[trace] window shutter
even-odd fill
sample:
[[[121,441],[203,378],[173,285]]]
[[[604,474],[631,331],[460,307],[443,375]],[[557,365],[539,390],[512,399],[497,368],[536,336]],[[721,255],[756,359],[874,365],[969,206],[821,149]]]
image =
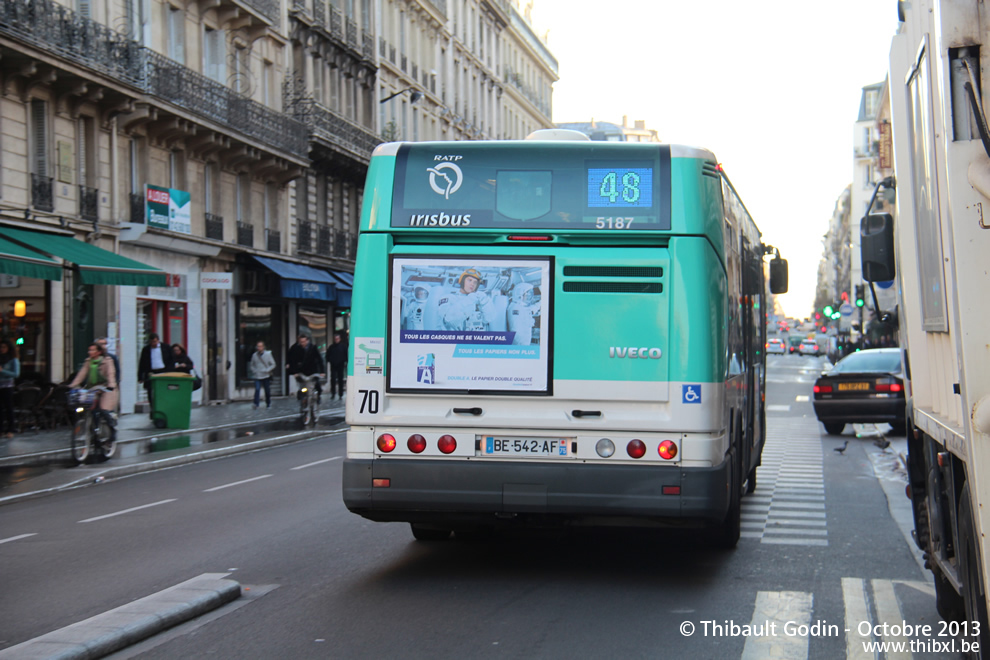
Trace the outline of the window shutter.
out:
[[[49,176],[48,144],[47,101],[34,99],[31,103],[31,124],[33,173],[42,176]]]

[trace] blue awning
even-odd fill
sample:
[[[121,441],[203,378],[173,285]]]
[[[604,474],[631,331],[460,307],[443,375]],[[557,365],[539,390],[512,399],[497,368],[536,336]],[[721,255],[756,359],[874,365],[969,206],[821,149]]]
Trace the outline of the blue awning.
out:
[[[283,297],[295,299],[318,300],[331,302],[336,300],[336,291],[337,281],[324,271],[300,264],[257,256],[252,256],[256,261],[280,277],[281,293]]]
[[[337,304],[338,307],[351,307],[353,281],[354,277],[352,273],[341,271],[329,271],[329,274],[336,280]]]

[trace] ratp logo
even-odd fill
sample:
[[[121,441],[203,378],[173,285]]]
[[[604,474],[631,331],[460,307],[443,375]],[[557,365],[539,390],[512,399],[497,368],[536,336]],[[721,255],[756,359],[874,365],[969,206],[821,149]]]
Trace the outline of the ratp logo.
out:
[[[463,178],[462,171],[456,163],[444,162],[434,167],[428,168],[430,185],[434,192],[445,197],[447,199],[460,188]],[[450,175],[443,170],[450,170]]]
[[[417,355],[417,371],[416,382],[431,385],[435,383],[435,354]]]

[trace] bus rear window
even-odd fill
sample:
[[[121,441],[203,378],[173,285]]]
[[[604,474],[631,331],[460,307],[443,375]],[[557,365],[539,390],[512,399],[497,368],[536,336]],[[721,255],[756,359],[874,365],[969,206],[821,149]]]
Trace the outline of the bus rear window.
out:
[[[499,228],[512,229],[665,230],[670,228],[670,150],[666,145],[565,144],[549,147],[545,144],[495,143],[476,144],[452,142],[403,145],[397,153],[391,227],[398,228]]]

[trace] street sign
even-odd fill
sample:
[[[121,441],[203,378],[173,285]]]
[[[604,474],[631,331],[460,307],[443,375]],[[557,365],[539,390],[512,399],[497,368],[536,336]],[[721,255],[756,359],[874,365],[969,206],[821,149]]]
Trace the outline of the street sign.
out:
[[[854,308],[851,304],[845,303],[839,309],[842,316],[846,316],[847,317],[852,315]]]

